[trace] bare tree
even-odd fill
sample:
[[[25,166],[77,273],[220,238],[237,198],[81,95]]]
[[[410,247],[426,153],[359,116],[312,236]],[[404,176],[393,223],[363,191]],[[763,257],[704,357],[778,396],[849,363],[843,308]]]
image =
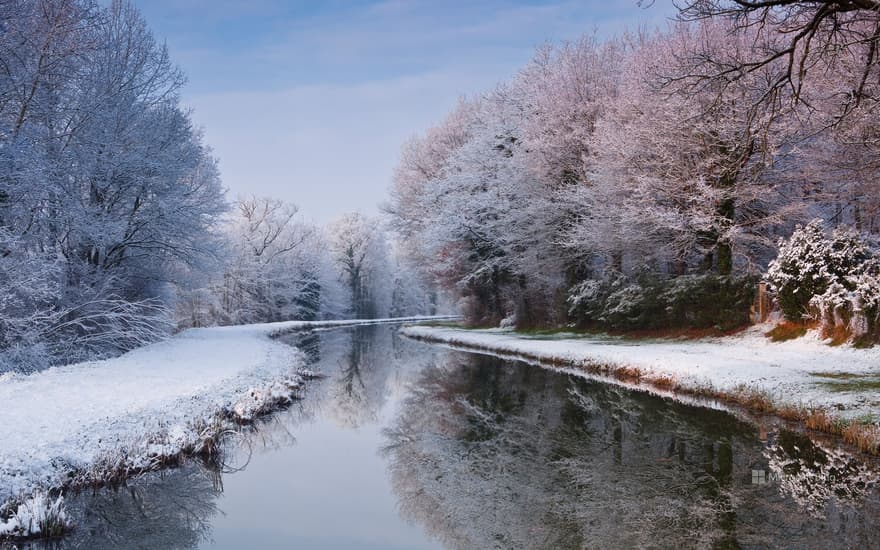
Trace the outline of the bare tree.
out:
[[[880,40],[880,2],[873,0],[684,0],[676,2],[682,22],[718,18],[729,21],[729,35],[748,30],[755,36],[751,47],[745,50],[734,48],[722,55],[713,55],[706,51],[682,52],[691,59],[693,70],[685,76],[699,86],[711,82],[723,91],[728,85],[756,71],[773,69],[763,84],[763,93],[754,107],[775,110],[788,101],[813,110],[828,109],[824,125],[837,126],[857,109],[864,108],[874,112],[880,100],[880,58],[877,51]]]

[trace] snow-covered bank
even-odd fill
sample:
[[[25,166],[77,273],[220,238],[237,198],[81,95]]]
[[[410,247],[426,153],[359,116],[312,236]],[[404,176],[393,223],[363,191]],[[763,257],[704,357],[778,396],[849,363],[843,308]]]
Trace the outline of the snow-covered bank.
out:
[[[114,359],[53,368],[30,375],[0,375],[0,504],[24,498],[38,490],[66,486],[72,479],[87,482],[90,476],[99,480],[106,469],[143,470],[196,444],[220,412],[231,411],[246,420],[265,404],[291,394],[302,382],[298,372],[305,365],[299,351],[270,337],[292,330],[398,322],[394,319],[315,322],[290,322],[187,330],[170,339],[131,352]],[[412,317],[407,322],[430,318]]]
[[[471,330],[412,325],[401,330],[406,336],[565,366],[605,365],[612,370],[636,368],[647,382],[661,382],[662,386],[698,390],[710,388],[719,393],[737,394],[746,389],[765,393],[778,407],[819,408],[848,419],[871,417],[876,423],[880,415],[880,349],[856,349],[845,347],[829,347],[816,339],[808,337],[781,343],[772,343],[756,328],[736,336],[698,340],[631,340],[607,336],[556,335],[548,337],[529,336],[506,330]]]

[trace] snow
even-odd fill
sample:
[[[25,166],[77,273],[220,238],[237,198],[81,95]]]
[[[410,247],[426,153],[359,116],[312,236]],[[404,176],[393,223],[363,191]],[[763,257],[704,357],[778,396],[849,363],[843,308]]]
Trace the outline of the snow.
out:
[[[45,492],[37,491],[33,496],[22,502],[8,520],[4,521],[0,520],[0,537],[31,537],[42,534],[44,527],[51,531],[57,529],[67,529],[70,525],[70,521],[64,507],[64,499],[62,495],[52,500]]]
[[[422,326],[409,326],[402,329],[404,335],[470,348],[474,348],[516,357],[529,357],[541,361],[564,362],[574,366],[589,363],[636,367],[655,377],[669,376],[687,387],[698,388],[712,387],[725,392],[735,392],[745,387],[767,392],[775,403],[827,408],[846,418],[870,416],[876,421],[880,416],[880,392],[845,382],[871,381],[880,384],[880,349],[856,349],[849,347],[830,347],[812,334],[793,341],[773,343],[762,334],[768,327],[756,327],[735,336],[697,340],[654,339],[636,340],[600,335],[562,334],[547,338],[517,334],[505,329],[471,330]]]
[[[41,489],[62,487],[70,472],[96,472],[102,464],[122,464],[129,468],[148,467],[156,457],[171,456],[199,440],[200,433],[221,411],[238,410],[245,419],[259,411],[259,405],[288,394],[304,382],[298,374],[305,364],[299,351],[271,337],[290,330],[395,322],[399,319],[276,323],[186,330],[173,338],[132,351],[113,359],[52,368],[31,375],[9,374],[0,376],[0,504],[21,500]],[[401,320],[416,321],[430,318],[412,317]]]

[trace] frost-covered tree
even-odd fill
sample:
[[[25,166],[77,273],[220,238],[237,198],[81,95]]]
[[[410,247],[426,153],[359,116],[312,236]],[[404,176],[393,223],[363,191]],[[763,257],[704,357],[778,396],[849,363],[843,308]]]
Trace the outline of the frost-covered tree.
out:
[[[784,162],[783,148],[789,135],[767,132],[749,111],[754,87],[745,80],[729,88],[724,102],[716,102],[713,93],[697,93],[687,86],[664,82],[664,75],[685,73],[689,68],[682,65],[677,52],[713,47],[723,51],[749,47],[754,38],[742,35],[739,42],[716,40],[726,31],[722,25],[709,22],[700,25],[676,26],[669,32],[636,38],[623,68],[619,95],[609,103],[604,117],[597,124],[590,163],[590,185],[582,194],[590,210],[582,224],[574,224],[571,244],[590,243],[589,233],[611,234],[610,251],[622,250],[641,261],[652,260],[678,274],[713,271],[724,276],[734,272],[738,261],[741,270],[759,264],[772,248],[774,228],[798,215],[803,203],[793,199],[796,191],[777,176],[778,164]]]
[[[238,211],[230,231],[232,258],[223,278],[222,305],[230,323],[266,322],[294,319],[316,319],[320,313],[321,287],[320,273],[321,269],[315,249],[317,238],[316,230],[297,219],[298,210],[294,205],[273,199],[251,197],[239,200],[236,206]]]
[[[477,98],[461,102],[445,120],[404,145],[387,210],[408,254],[424,274],[458,296],[460,309],[471,323],[486,324],[504,321],[524,326],[569,322],[606,324],[613,317],[621,327],[659,321],[705,326],[725,326],[745,322],[756,277],[775,255],[778,239],[815,216],[875,233],[880,227],[880,202],[876,200],[880,152],[871,97],[875,69],[865,22],[875,17],[861,6],[819,2],[689,2],[681,5],[687,17],[662,31],[638,33],[600,42],[593,35],[559,46],[545,46],[511,80]],[[787,24],[798,25],[806,14],[822,14],[823,22],[795,48],[822,43],[840,46],[840,52],[797,51],[810,65],[792,77],[790,57],[764,54],[785,51]],[[688,300],[706,295],[737,310],[730,315],[710,306],[699,312]],[[841,103],[845,87],[858,91],[860,107]],[[863,87],[853,83],[854,74],[868,74]],[[779,86],[780,75],[793,78]],[[849,33],[854,43],[840,42]],[[758,12],[767,18],[749,19]]]
[[[6,333],[0,343],[0,354],[27,347],[36,352],[34,365],[116,353],[156,337],[166,325],[176,291],[198,272],[214,269],[218,242],[215,225],[226,206],[216,164],[186,112],[179,106],[178,91],[185,78],[170,60],[166,48],[156,42],[137,10],[128,2],[114,1],[107,7],[81,0],[41,0],[33,2],[5,2],[0,5],[0,216],[6,258],[27,258],[20,268],[10,264],[9,270],[26,269],[47,275],[33,295],[45,298],[15,300],[16,308],[2,313],[8,319],[39,317],[42,323],[29,323],[29,334]],[[46,301],[47,287],[55,294]]]
[[[327,237],[320,229],[301,220],[297,206],[277,199],[250,197],[239,199],[235,205],[234,214],[227,228],[227,248],[222,270],[202,282],[197,290],[188,293],[178,310],[179,325],[184,326],[201,326],[217,324],[237,324],[291,320],[309,320],[337,317],[343,314],[348,306],[348,296],[338,278],[335,266],[327,251],[328,245]]]
[[[788,103],[796,103],[822,117],[824,124],[836,125],[844,123],[849,115],[860,111],[877,112],[880,69],[880,54],[877,49],[880,38],[880,4],[875,0],[753,0],[689,0],[676,3],[683,21],[712,19],[728,21],[730,29],[722,40],[748,33],[757,35],[758,39],[750,49],[737,51],[735,56],[702,50],[683,52],[697,69],[687,76],[694,86],[719,86],[718,90],[723,96],[727,86],[749,78],[753,73],[770,69],[766,79],[762,79],[753,105],[755,109],[775,111]]]
[[[367,217],[359,213],[349,213],[331,223],[328,228],[328,239],[329,251],[340,280],[347,289],[350,302],[349,313],[357,318],[387,317],[391,309],[392,287],[389,283],[391,279],[391,266],[389,246],[379,221]]]

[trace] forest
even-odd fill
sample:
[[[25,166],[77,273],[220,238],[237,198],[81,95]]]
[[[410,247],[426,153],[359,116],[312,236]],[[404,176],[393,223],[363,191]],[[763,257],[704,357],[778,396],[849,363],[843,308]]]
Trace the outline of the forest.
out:
[[[449,548],[720,547],[865,547],[875,543],[880,495],[880,158],[880,0],[671,0],[673,17],[661,26],[612,32],[623,19],[636,23],[655,0],[627,0],[629,12],[561,1],[433,2],[163,2],[135,4],[133,0],[0,0],[0,550],[42,539],[49,547],[350,547]],[[171,50],[211,66],[193,75],[209,93],[194,95]],[[213,123],[236,119],[219,134],[200,126],[190,103],[214,111]],[[519,68],[488,89],[469,74],[514,65]],[[453,101],[412,112],[401,94],[423,104],[427,88]],[[191,35],[199,53],[168,48],[162,33]],[[303,205],[319,195],[335,216],[317,222]],[[547,28],[572,40],[522,46]],[[309,74],[276,80],[283,64]],[[479,91],[456,99],[445,87],[468,88]],[[580,20],[608,25],[583,35]]]
[[[703,0],[681,3],[677,20],[658,31],[641,30],[602,39],[591,33],[571,42],[544,45],[513,77],[484,93],[463,99],[444,120],[403,145],[382,218],[352,212],[325,226],[305,222],[296,205],[270,197],[228,197],[216,160],[179,96],[186,79],[131,3],[82,0],[16,0],[0,4],[0,371],[30,371],[46,366],[113,356],[189,327],[277,321],[398,316],[434,312],[448,301],[471,325],[636,330],[678,327],[728,330],[748,324],[758,282],[766,282],[789,322],[817,324],[839,339],[871,344],[880,337],[880,278],[878,178],[880,151],[876,120],[880,87],[877,47],[880,19],[876,2],[735,2]]]
[[[185,78],[132,4],[116,0],[107,6],[90,0],[16,0],[0,3],[0,341],[0,370],[30,371],[52,365],[117,355],[186,327],[295,319],[386,316],[430,311],[425,285],[416,273],[401,264],[379,222],[354,212],[322,228],[303,222],[295,205],[264,197],[227,198],[215,158],[179,97]]]
[[[635,31],[604,40],[590,33],[573,42],[545,45],[509,80],[482,94],[466,98],[441,122],[405,143],[386,208],[410,255],[425,273],[457,296],[461,311],[471,324],[528,327],[574,326],[625,331],[677,327],[730,329],[748,324],[758,282],[766,282],[789,322],[819,325],[826,334],[865,343],[877,340],[880,293],[877,235],[880,230],[877,187],[880,152],[876,122],[880,84],[877,47],[880,19],[877,2],[697,0],[677,3],[678,18],[665,29]]]

